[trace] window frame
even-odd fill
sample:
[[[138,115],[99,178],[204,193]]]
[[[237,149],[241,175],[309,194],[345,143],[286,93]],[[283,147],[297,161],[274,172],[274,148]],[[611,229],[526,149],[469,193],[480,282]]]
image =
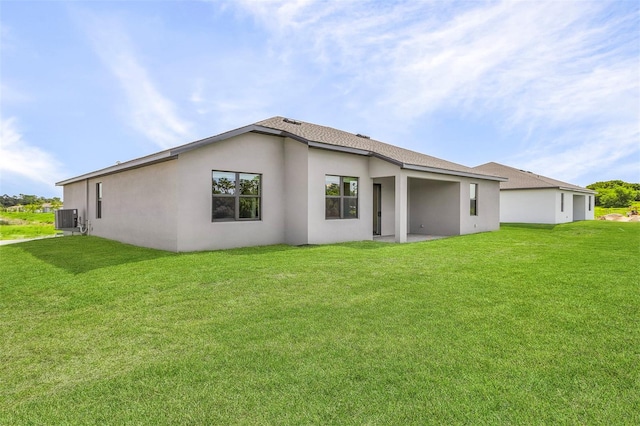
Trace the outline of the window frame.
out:
[[[565,198],[564,193],[561,193],[560,202],[560,212],[564,212],[564,206]]]
[[[360,211],[359,206],[359,177],[355,176],[347,176],[331,175],[327,174],[325,177],[325,220],[359,219],[359,215]],[[327,192],[329,181],[328,183],[328,178],[338,178],[339,195],[328,195]],[[337,200],[338,202],[339,216],[327,216],[327,204],[328,200]],[[355,180],[356,185],[355,188],[355,196],[351,195],[345,195],[344,192],[345,179],[350,179]],[[349,216],[345,215],[345,202],[355,200],[355,216]]]
[[[103,190],[103,186],[102,182],[97,182],[96,185],[96,209],[95,218],[97,219],[101,219],[102,217],[102,208]]]
[[[469,209],[470,215],[471,216],[478,216],[478,194],[479,184],[475,183],[470,183],[469,189],[470,211]]]
[[[261,173],[247,172],[241,172],[211,169],[211,222],[253,222],[262,220],[262,194],[263,176]],[[215,173],[234,174],[234,186],[231,194],[214,194],[214,185]],[[216,198],[223,199],[233,199],[233,205],[234,217],[214,218],[215,202]],[[241,189],[242,175],[253,175],[258,177],[257,194],[242,194]],[[241,199],[257,199],[257,213],[256,217],[240,217],[241,213]]]

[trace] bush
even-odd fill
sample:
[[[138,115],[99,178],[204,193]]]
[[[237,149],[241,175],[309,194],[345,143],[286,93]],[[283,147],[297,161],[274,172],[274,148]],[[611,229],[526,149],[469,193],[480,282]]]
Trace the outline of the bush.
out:
[[[619,186],[612,189],[603,189],[599,190],[599,199],[601,207],[629,207],[636,198],[636,191],[628,187]]]
[[[640,201],[640,184],[629,183],[619,180],[612,180],[610,181],[598,182],[588,185],[587,188],[596,191],[595,200],[595,205],[608,208],[625,207],[629,207],[633,201]]]

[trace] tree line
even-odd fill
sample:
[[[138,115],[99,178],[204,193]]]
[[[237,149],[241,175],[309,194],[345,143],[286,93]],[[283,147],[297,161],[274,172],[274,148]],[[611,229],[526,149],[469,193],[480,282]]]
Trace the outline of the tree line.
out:
[[[611,181],[596,182],[587,186],[587,188],[596,191],[595,200],[595,205],[607,208],[616,207],[629,207],[635,202],[640,200],[640,184],[636,183],[628,183],[621,180],[609,180]]]
[[[48,198],[34,195],[20,194],[18,196],[5,194],[0,197],[0,208],[4,209],[16,206],[23,206],[26,211],[33,211],[40,210],[45,203],[51,204],[51,209],[57,209],[61,207],[63,203],[59,197]]]
[[[595,196],[595,205],[608,208],[613,207],[629,207],[635,202],[640,200],[640,183],[628,183],[621,180],[609,180],[611,181],[596,182],[587,186],[587,188],[598,192]],[[49,203],[53,209],[61,208],[62,202],[59,197],[48,198],[34,195],[20,194],[18,196],[5,194],[0,197],[0,207],[4,209],[15,206],[22,206],[28,211],[34,211],[40,209],[44,203]]]

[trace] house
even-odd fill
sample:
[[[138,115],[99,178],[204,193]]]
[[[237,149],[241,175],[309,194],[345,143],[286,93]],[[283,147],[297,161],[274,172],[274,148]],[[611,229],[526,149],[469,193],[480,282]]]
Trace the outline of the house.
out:
[[[507,222],[556,224],[582,220],[594,220],[594,197],[596,192],[582,187],[493,162],[490,162],[473,168],[477,171],[506,177],[509,180],[500,182],[500,222]]]
[[[499,183],[505,179],[464,166],[377,141],[367,136],[280,117],[274,117],[238,129],[62,181],[55,184],[63,187],[65,209],[77,210],[77,222],[83,232],[136,245],[180,252],[275,244],[301,245],[370,240],[376,235],[391,236],[398,242],[406,242],[408,234],[448,236],[495,230],[499,229]]]

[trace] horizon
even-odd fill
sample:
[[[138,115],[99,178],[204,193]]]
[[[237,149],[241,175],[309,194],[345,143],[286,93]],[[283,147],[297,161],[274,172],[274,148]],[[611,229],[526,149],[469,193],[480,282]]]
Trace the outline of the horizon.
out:
[[[248,125],[276,115],[369,136],[373,139],[471,167],[492,161],[580,186],[611,180],[640,183],[640,3],[619,1],[515,2],[488,1],[455,3],[402,1],[389,2],[243,1],[126,2],[3,2],[0,20],[1,97],[0,194],[32,194],[47,198],[63,196],[56,182]]]

